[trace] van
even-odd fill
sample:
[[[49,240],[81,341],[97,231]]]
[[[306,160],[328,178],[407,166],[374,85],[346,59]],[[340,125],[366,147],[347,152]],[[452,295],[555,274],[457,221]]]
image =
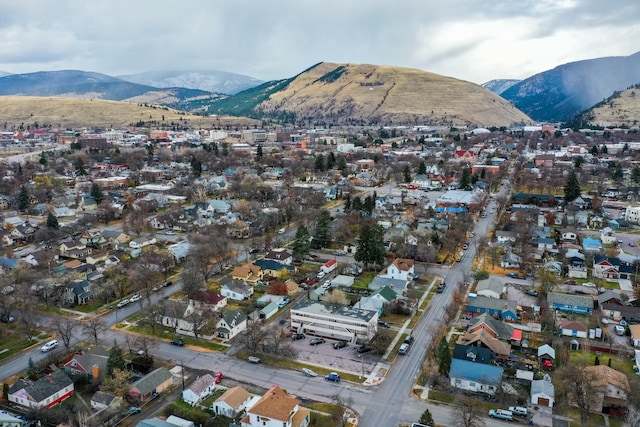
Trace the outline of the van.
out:
[[[284,234],[286,230],[284,229],[286,228],[281,228],[278,230],[278,234]]]
[[[402,355],[406,355],[408,352],[410,347],[409,344],[405,343],[403,343],[400,347],[398,351],[398,354]]]
[[[47,352],[51,350],[52,350],[58,346],[58,341],[56,340],[52,340],[48,342],[41,347],[41,352]]]
[[[509,411],[516,415],[522,416],[523,417],[527,417],[528,413],[527,409],[526,407],[514,406],[516,407],[513,406],[509,407]]]

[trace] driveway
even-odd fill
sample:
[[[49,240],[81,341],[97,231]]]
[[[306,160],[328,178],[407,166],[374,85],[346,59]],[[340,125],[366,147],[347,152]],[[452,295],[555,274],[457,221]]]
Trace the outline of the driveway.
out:
[[[338,349],[333,348],[333,344],[335,340],[326,339],[325,343],[313,346],[308,343],[312,337],[308,336],[304,339],[291,342],[292,347],[296,349],[297,353],[296,359],[301,362],[324,367],[328,369],[334,369],[359,374],[367,374],[373,371],[374,368],[381,357],[373,352],[361,354],[356,351],[359,346],[351,345]]]

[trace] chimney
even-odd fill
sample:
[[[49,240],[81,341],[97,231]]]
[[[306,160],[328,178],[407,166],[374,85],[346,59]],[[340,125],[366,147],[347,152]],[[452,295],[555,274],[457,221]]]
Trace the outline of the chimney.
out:
[[[92,367],[92,379],[94,384],[98,382],[99,382],[100,374],[100,369],[98,365],[96,364],[95,363]]]

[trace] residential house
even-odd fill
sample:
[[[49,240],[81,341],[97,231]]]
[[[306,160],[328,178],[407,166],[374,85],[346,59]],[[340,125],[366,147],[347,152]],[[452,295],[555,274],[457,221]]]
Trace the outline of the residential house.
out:
[[[191,246],[188,241],[181,241],[174,244],[172,244],[167,247],[169,251],[174,258],[176,263],[179,264],[185,260],[189,252]]]
[[[460,359],[454,358],[451,362],[449,375],[450,379],[450,385],[458,389],[478,393],[484,393],[493,396],[501,385],[503,371],[502,367]]]
[[[499,299],[504,291],[504,286],[502,282],[498,279],[493,277],[489,277],[491,278],[478,281],[476,288],[476,294],[480,296],[485,296],[491,298]]]
[[[256,285],[262,281],[264,275],[263,270],[259,266],[252,263],[246,263],[239,266],[235,266],[231,274],[232,279],[240,280],[245,282],[251,285]]]
[[[18,379],[14,384],[9,387],[8,396],[8,401],[30,409],[37,409],[54,406],[70,397],[74,392],[74,383],[63,370],[56,370],[51,373],[44,376],[35,381],[27,379]]]
[[[582,239],[583,251],[586,252],[594,253],[598,253],[603,250],[602,249],[602,242],[598,239],[596,239],[585,237]]]
[[[595,257],[594,260],[593,271],[592,273],[594,277],[606,279],[620,279],[620,261],[618,258],[602,257]]]
[[[640,307],[631,306],[614,304],[608,303],[604,303],[599,306],[603,316],[612,319],[616,322],[619,322],[620,320],[624,320],[629,323],[635,323],[640,321]]]
[[[636,347],[640,347],[640,324],[632,324],[628,326],[630,334],[630,340],[633,346]]]
[[[122,399],[112,394],[106,393],[102,391],[96,391],[91,398],[90,401],[91,408],[94,410],[99,411],[106,409],[113,404],[122,401]]]
[[[586,375],[591,378],[591,388],[594,392],[593,403],[593,410],[600,412],[608,412],[609,409],[620,409],[628,407],[628,396],[631,390],[630,384],[627,376],[623,373],[605,365],[597,365],[593,366],[588,366],[584,368]]]
[[[205,310],[217,312],[221,311],[225,307],[227,306],[227,297],[226,297],[220,293],[211,290],[207,290],[203,291],[201,290],[196,292],[192,301],[193,306],[197,310]]]
[[[222,415],[233,419],[247,408],[252,399],[250,393],[240,386],[235,386],[225,391],[212,405],[210,409],[211,412],[218,415]]]
[[[563,272],[563,264],[557,261],[549,261],[551,262],[547,262],[543,265],[546,270],[555,274],[558,276],[561,276]]]
[[[350,307],[305,300],[301,300],[290,309],[291,329],[299,333],[305,333],[349,342],[353,344],[370,341],[377,331],[378,312]]]
[[[140,249],[157,243],[157,239],[153,236],[143,236],[132,240],[129,243],[129,247],[132,249]]]
[[[517,302],[513,300],[497,299],[484,296],[477,296],[473,297],[473,294],[470,294],[467,304],[467,311],[471,313],[487,313],[506,320],[516,320],[517,316]]]
[[[553,309],[558,310],[583,314],[592,314],[594,305],[593,298],[589,296],[558,293],[550,292],[547,297],[548,301]]]
[[[222,281],[220,292],[222,295],[233,300],[240,301],[250,298],[254,294],[254,289],[242,280],[238,280],[227,278]]]
[[[91,350],[80,353],[75,353],[69,361],[64,364],[64,371],[75,381],[92,382],[96,383],[103,377],[106,371],[108,356],[108,349],[101,347],[97,347]]]
[[[384,304],[389,304],[398,298],[398,294],[392,289],[388,287],[383,287],[373,292],[370,297],[373,299],[381,300]]]
[[[3,409],[0,413],[0,427],[21,427],[26,425],[27,423],[26,421],[16,416],[11,415]]]
[[[105,248],[112,249],[119,249],[120,245],[125,245],[129,243],[131,239],[129,235],[120,231],[114,230],[102,230],[101,232],[103,237],[106,239]]]
[[[384,309],[385,305],[382,299],[373,298],[369,297],[362,297],[359,301],[354,304],[354,308],[375,311],[377,312],[380,318],[384,313]],[[309,299],[316,300],[320,300],[319,295],[316,299],[312,298],[315,294],[312,292]]]
[[[93,286],[88,280],[74,280],[64,286],[63,293],[63,302],[67,305],[86,305],[95,297]]]
[[[254,261],[254,264],[262,269],[264,275],[275,277],[279,277],[283,275],[295,273],[297,270],[294,266],[288,265],[272,260],[262,259]]]
[[[93,249],[87,246],[79,240],[72,240],[60,244],[59,249],[60,256],[68,258],[79,259],[84,259],[88,256],[93,253]]]
[[[578,235],[576,230],[572,228],[566,228],[568,229],[563,229],[560,231],[561,235],[561,241],[564,245],[564,243],[568,243],[577,244],[578,242]]]
[[[194,306],[189,303],[177,300],[168,299],[163,301],[161,310],[157,317],[159,323],[166,327],[172,328],[176,331],[193,331],[193,324],[188,317],[193,313]]]
[[[500,267],[507,269],[519,269],[521,264],[521,257],[517,255],[512,252],[508,252],[500,259]]]
[[[490,350],[487,348],[457,344],[455,344],[453,355],[453,359],[460,359],[465,360],[476,363],[487,364],[491,363],[493,358]]]
[[[36,232],[38,228],[26,221],[24,223],[16,225],[15,227],[11,229],[10,234],[12,238],[16,241],[25,243],[32,241]]]
[[[542,380],[535,380],[531,381],[531,398],[530,400],[532,405],[537,405],[541,407],[545,407],[552,408],[555,402],[555,393],[554,386],[549,375],[545,374]]]
[[[182,400],[191,405],[194,406],[213,393],[215,386],[215,378],[208,373],[197,378],[193,383],[182,391]]]
[[[493,337],[505,341],[512,339],[514,331],[514,326],[499,320],[486,313],[483,313],[471,319],[468,326],[467,331],[471,333],[475,333],[480,331],[484,331]]]
[[[165,368],[161,367],[151,372],[135,382],[128,389],[127,394],[132,400],[139,402],[144,402],[152,398],[154,393],[160,393],[172,385],[173,385],[173,375]]]
[[[609,227],[604,227],[600,232],[600,239],[603,245],[613,245],[617,244],[617,238],[615,232]]]
[[[88,230],[82,233],[79,239],[78,239],[80,243],[84,244],[85,246],[94,248],[98,249],[103,247],[103,246],[107,241],[100,230],[96,229],[92,230]]]
[[[512,231],[498,230],[494,233],[495,235],[497,244],[501,246],[505,245],[509,245],[515,243],[517,238],[517,233]]]
[[[230,340],[247,329],[247,315],[241,310],[226,310],[220,320],[218,321],[216,329],[216,337],[226,341]]]
[[[623,305],[625,300],[622,295],[619,291],[611,290],[609,289],[600,294],[596,296],[596,302],[598,307],[602,307],[602,305],[606,304],[619,305]]]
[[[391,264],[380,272],[378,276],[388,278],[401,280],[405,281],[409,281],[413,279],[414,273],[414,261],[411,259],[395,258]]]
[[[399,295],[404,295],[407,289],[409,281],[401,279],[395,279],[378,275],[377,274],[369,285],[369,289],[374,291],[382,288],[387,287],[391,289]]]
[[[293,257],[292,253],[287,250],[283,248],[278,248],[270,251],[265,254],[264,259],[268,260],[272,260],[286,265],[292,265],[293,261]]]
[[[247,409],[246,415],[241,419],[240,423],[241,427],[306,427],[310,421],[310,410],[299,407],[300,401],[289,395],[278,386],[272,386],[251,408]]]
[[[571,248],[566,251],[565,256],[565,261],[571,266],[583,267],[585,263],[585,255],[578,250],[573,248]]]
[[[569,336],[579,338],[587,338],[589,329],[587,324],[579,321],[575,321],[567,319],[562,319],[560,323],[561,334],[565,336]]]
[[[232,238],[237,239],[245,239],[250,237],[250,228],[248,223],[239,219],[227,225],[227,235]]]

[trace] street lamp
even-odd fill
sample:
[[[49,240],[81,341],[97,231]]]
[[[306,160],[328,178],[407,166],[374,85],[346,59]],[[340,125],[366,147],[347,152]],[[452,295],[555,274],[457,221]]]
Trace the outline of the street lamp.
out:
[[[363,358],[363,355],[361,354],[359,354],[359,355],[361,362],[361,376],[360,374],[359,379],[363,379],[362,378],[364,375]]]

